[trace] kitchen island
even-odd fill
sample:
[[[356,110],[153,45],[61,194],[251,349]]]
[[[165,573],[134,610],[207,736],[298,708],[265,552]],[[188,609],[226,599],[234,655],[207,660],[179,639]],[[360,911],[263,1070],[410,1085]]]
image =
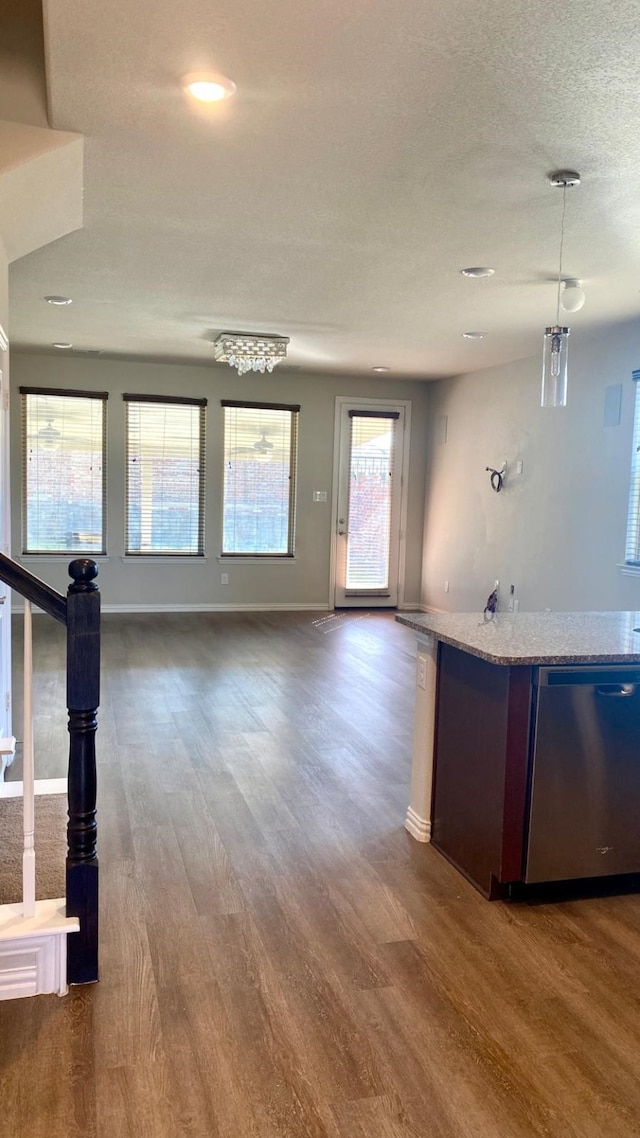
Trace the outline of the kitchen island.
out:
[[[541,613],[472,613],[397,614],[396,620],[415,631],[418,643],[411,794],[405,825],[416,840],[430,841],[488,897],[505,896],[514,884],[640,872],[640,838],[636,838],[640,791],[640,666],[640,612]]]

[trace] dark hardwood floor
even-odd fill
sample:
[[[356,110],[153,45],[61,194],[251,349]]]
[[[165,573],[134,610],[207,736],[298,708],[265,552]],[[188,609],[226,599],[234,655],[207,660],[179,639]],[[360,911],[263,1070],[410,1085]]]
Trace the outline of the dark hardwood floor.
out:
[[[486,902],[432,848],[415,843],[403,829],[410,767],[414,662],[414,637],[387,614],[241,614],[104,617],[103,692],[98,731],[102,946],[100,984],[58,997],[0,1003],[0,1132],[12,1138],[457,1138],[628,1138],[640,1136],[640,897],[634,895],[548,904]],[[62,775],[66,748],[63,674],[64,630],[41,616],[35,622],[39,777]]]

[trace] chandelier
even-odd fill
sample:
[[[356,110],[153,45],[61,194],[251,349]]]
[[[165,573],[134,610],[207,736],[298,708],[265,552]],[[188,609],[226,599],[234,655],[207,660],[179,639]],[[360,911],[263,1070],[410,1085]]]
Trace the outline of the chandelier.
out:
[[[286,358],[289,338],[275,335],[222,332],[214,341],[214,355],[216,362],[227,363],[232,367],[236,368],[240,376],[250,371],[263,373],[266,371],[271,373],[276,365]]]

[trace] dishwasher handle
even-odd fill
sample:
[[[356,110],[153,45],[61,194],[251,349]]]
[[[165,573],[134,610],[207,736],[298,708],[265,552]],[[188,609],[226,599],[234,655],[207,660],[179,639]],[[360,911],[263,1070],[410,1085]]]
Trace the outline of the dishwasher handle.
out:
[[[620,689],[625,689],[624,695],[634,694],[626,689],[640,684],[640,665],[613,664],[596,666],[541,666],[534,669],[533,685],[539,687],[576,686],[591,686],[597,688],[610,688],[612,695],[617,688],[617,694],[623,694]]]
[[[635,694],[637,690],[638,685],[634,683],[621,683],[619,684],[609,684],[596,686],[596,691],[598,695],[608,698],[626,698]]]

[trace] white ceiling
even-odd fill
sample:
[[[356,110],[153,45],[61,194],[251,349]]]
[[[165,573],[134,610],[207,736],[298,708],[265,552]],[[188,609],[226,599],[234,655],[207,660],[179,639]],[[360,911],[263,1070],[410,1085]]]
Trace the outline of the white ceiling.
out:
[[[582,173],[582,186],[567,195],[565,274],[585,279],[586,308],[568,320],[574,338],[589,325],[637,316],[640,303],[640,20],[637,0],[386,0],[114,0],[106,4],[51,0],[44,5],[50,126],[85,135],[85,227],[16,262],[12,268],[10,333],[15,347],[43,349],[59,339],[114,355],[211,364],[211,341],[222,330],[273,332],[291,337],[289,363],[304,369],[368,374],[374,365],[389,365],[392,376],[431,377],[462,372],[537,353],[544,325],[553,323],[562,191],[550,189],[545,176],[558,167],[573,167]],[[181,75],[204,68],[224,73],[238,84],[235,98],[207,109],[189,102],[180,89]],[[495,266],[495,277],[475,282],[459,275],[463,265]],[[42,300],[49,293],[72,296],[73,306],[53,309]],[[488,333],[480,343],[462,339],[465,329]]]

